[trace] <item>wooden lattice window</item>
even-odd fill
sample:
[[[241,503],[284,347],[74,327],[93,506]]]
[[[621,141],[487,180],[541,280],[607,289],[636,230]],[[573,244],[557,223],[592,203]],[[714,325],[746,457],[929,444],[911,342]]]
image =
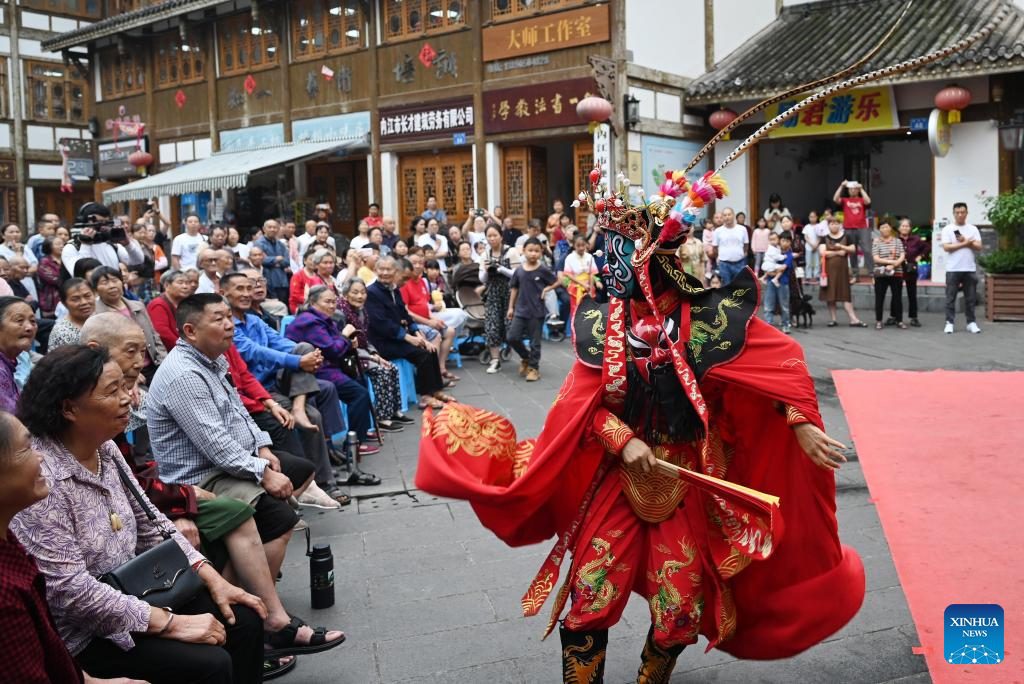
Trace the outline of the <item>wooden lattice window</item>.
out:
[[[273,15],[261,14],[257,22],[253,21],[251,14],[245,13],[228,18],[220,22],[218,29],[218,47],[220,55],[220,73],[225,76],[251,72],[279,65],[280,42],[279,37],[274,28],[276,20]]]
[[[107,0],[108,10],[107,16],[114,16],[125,13],[135,11],[142,8],[147,4],[145,0]]]
[[[115,48],[101,53],[100,58],[100,68],[102,89],[104,98],[112,98],[143,93],[145,89],[145,80],[144,61],[138,52],[127,51],[123,56]]]
[[[100,0],[22,0],[21,6],[52,13],[92,19],[101,19],[100,8]]]
[[[81,123],[86,122],[86,81],[77,74],[72,67],[67,67],[59,63],[30,61],[25,59],[29,112],[31,118],[38,121]]]
[[[202,34],[191,30],[184,41],[176,30],[154,37],[154,58],[156,87],[165,88],[204,81],[205,72],[205,57],[202,45]]]
[[[0,56],[0,118],[6,118],[9,116],[8,95],[8,60]]]
[[[310,59],[357,50],[364,46],[365,16],[360,0],[299,0],[291,4],[292,57],[296,60]]]
[[[428,34],[442,33],[462,28],[465,24],[465,0],[382,0],[384,5],[384,35],[386,40],[398,40],[417,37]]]
[[[492,20],[503,20],[531,16],[548,11],[582,5],[587,0],[490,0]]]
[[[506,213],[513,216],[526,216],[527,204],[525,192],[526,188],[525,178],[526,174],[526,156],[513,158],[511,154],[506,154],[505,167],[503,180],[505,189],[503,207]]]
[[[462,193],[463,197],[462,210],[463,215],[468,216],[474,208],[475,200],[475,195],[474,191],[475,187],[473,169],[472,163],[462,164]]]

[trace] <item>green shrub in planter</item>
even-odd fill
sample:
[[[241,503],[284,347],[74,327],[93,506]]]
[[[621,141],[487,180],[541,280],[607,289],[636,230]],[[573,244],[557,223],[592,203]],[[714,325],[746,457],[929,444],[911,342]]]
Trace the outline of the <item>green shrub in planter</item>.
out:
[[[980,256],[978,260],[986,272],[996,274],[1019,274],[1024,273],[1024,248],[1017,247],[1006,249],[998,249],[987,255]]]
[[[993,196],[987,196],[982,198],[989,220],[999,236],[999,248],[989,254],[979,258],[979,263],[990,273],[1024,273],[1024,248],[1018,246],[1019,229],[1024,225],[1024,184],[1018,184],[1012,191]]]

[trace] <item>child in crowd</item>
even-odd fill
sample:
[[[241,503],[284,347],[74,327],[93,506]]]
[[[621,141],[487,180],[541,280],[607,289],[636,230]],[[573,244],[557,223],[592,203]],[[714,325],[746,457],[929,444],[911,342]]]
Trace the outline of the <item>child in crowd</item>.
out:
[[[781,239],[779,235],[773,233],[769,235],[769,245],[764,254],[762,264],[763,271],[762,282],[767,283],[770,278],[776,286],[780,284],[780,278],[785,269],[785,260],[783,252],[781,248]]]
[[[487,244],[486,241],[478,241],[472,244],[475,252],[474,261],[481,262],[484,260],[484,254],[485,248]]]
[[[588,251],[588,243],[586,238],[581,235],[576,237],[573,243],[574,251],[566,256],[561,273],[563,277],[563,284],[568,290],[572,302],[577,305],[587,294],[594,294],[594,288],[601,288],[602,284],[597,276],[599,270],[593,257]]]
[[[440,264],[436,259],[432,259],[425,262],[425,276],[428,283],[430,296],[432,303],[436,305],[441,304],[447,306],[451,300],[449,297],[448,285],[441,271]]]
[[[754,273],[760,275],[765,252],[766,252],[769,246],[769,238],[771,231],[768,227],[768,222],[762,217],[757,219],[756,226],[752,232],[750,243],[751,250],[754,254]]]
[[[790,233],[784,233],[781,237],[775,238],[776,248],[781,256],[781,269],[774,278],[767,280],[764,295],[765,309],[765,319],[768,324],[773,324],[774,314],[777,307],[781,312],[782,324],[782,332],[790,334],[790,307],[789,284],[794,265],[794,259],[792,249],[792,239]],[[766,268],[766,279],[769,277]],[[768,258],[768,252],[766,252],[766,262]]]
[[[507,341],[520,357],[520,374],[529,382],[540,380],[539,365],[541,353],[542,329],[546,313],[544,300],[547,294],[557,288],[559,284],[553,271],[541,263],[544,252],[541,242],[532,236],[524,244],[524,261],[515,271],[510,281],[511,292],[507,314],[507,319],[511,321],[507,335]],[[524,343],[527,337],[531,341],[528,349]]]
[[[819,277],[820,265],[820,260],[818,256],[819,234],[818,236],[819,220],[817,212],[812,210],[809,214],[807,222],[802,229],[805,256],[804,269],[805,280],[815,280]]]
[[[710,278],[710,288],[715,289],[721,288],[722,284],[721,278],[717,271],[713,272]]]

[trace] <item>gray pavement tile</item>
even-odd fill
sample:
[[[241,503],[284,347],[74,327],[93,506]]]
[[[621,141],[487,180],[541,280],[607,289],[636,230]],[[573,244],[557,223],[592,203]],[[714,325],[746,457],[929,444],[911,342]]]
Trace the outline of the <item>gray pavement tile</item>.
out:
[[[320,654],[300,656],[298,664],[294,670],[277,681],[287,684],[320,684],[327,682],[334,684],[379,684],[381,681],[373,651],[373,644],[368,642],[359,642],[357,637],[346,630],[347,639],[345,643],[330,651]]]
[[[489,684],[526,684],[512,659],[465,668],[449,669],[441,672],[403,680],[397,684],[481,684],[485,682]]]
[[[458,594],[481,591],[487,593],[497,613],[497,607],[489,592],[506,588],[520,596],[525,592],[531,578],[540,566],[540,561],[533,558],[494,561],[451,568],[443,573],[424,573],[414,570],[406,574],[416,574],[415,579],[402,575],[395,575],[388,577],[373,577],[368,579],[369,603],[374,606],[381,607],[412,601],[433,599]],[[504,615],[499,614],[498,619],[509,619],[522,616],[518,611]]]

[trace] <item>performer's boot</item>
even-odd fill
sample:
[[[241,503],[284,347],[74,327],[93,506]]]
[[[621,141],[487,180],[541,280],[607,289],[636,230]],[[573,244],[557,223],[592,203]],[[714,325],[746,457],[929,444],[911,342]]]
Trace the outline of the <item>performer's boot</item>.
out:
[[[608,635],[608,630],[580,631],[572,631],[560,626],[559,630],[562,646],[563,684],[603,684],[604,667]]]
[[[667,650],[660,647],[654,642],[653,627],[648,634],[642,654],[642,662],[638,672],[637,684],[668,684],[670,678],[675,666],[677,657],[685,647],[684,645],[671,646]]]

